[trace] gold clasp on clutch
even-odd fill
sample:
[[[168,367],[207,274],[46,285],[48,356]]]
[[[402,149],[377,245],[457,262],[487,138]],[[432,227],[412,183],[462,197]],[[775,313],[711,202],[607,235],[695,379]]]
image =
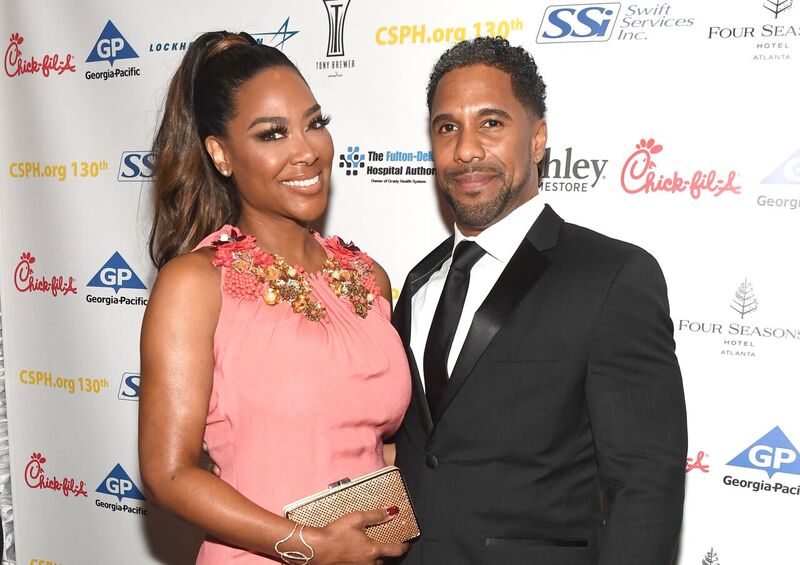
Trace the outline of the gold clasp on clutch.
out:
[[[340,480],[332,483],[328,485],[329,490],[330,489],[334,489],[347,484],[351,482],[351,478],[344,478]]]

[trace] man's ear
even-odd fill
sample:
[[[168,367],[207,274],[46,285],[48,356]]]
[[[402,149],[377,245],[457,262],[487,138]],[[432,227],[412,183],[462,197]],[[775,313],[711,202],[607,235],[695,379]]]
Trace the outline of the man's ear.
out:
[[[539,164],[544,159],[547,143],[547,124],[545,118],[539,118],[534,124],[533,138],[531,146],[533,162]]]
[[[223,141],[214,136],[207,136],[204,141],[205,148],[214,163],[215,166],[220,174],[226,177],[230,177],[232,174],[232,170],[227,155]]]

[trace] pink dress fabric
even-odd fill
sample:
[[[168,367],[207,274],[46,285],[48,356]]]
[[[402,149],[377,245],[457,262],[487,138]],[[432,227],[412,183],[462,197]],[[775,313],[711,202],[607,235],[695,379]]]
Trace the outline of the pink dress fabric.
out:
[[[330,483],[346,477],[355,477],[384,467],[382,440],[397,431],[410,399],[410,374],[403,346],[390,322],[391,308],[386,298],[378,297],[365,319],[357,316],[349,302],[335,295],[320,273],[306,273],[313,289],[311,298],[324,304],[328,319],[316,323],[293,311],[287,302],[268,306],[262,299],[244,300],[222,293],[222,304],[214,339],[215,370],[204,438],[211,456],[221,470],[221,478],[258,505],[281,516],[284,505],[326,488]],[[269,564],[275,560],[206,538],[197,557],[197,564]],[[209,246],[231,227],[227,226],[204,239],[197,248]],[[325,240],[316,236],[328,255],[333,255]]]

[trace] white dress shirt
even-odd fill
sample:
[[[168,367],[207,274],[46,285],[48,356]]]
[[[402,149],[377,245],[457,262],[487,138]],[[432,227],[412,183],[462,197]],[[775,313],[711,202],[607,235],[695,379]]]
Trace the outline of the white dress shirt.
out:
[[[463,309],[453,340],[447,363],[447,374],[451,374],[467,336],[475,313],[486,298],[520,244],[543,209],[545,204],[541,195],[537,195],[514,210],[505,218],[485,229],[475,237],[466,237],[455,227],[453,249],[463,240],[475,240],[487,253],[471,268],[469,285]],[[452,255],[442,265],[414,295],[411,301],[412,312],[410,345],[418,367],[423,386],[425,382],[423,364],[424,352],[430,328],[452,260]]]

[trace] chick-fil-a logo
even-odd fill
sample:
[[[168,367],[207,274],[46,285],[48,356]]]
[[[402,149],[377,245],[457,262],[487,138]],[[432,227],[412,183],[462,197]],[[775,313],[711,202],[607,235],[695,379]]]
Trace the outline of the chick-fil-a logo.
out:
[[[14,283],[17,290],[21,292],[40,292],[51,293],[54,297],[60,295],[77,294],[77,290],[74,284],[75,280],[74,277],[66,277],[59,275],[55,275],[49,278],[45,277],[35,278],[32,265],[36,262],[36,258],[29,252],[22,253],[22,254],[14,272]]]
[[[660,192],[676,193],[681,192],[688,192],[694,199],[698,199],[704,191],[711,193],[716,197],[726,192],[740,193],[741,187],[734,185],[737,174],[734,170],[727,173],[727,178],[718,178],[718,173],[714,170],[705,171],[696,170],[686,179],[676,171],[669,175],[657,174],[655,162],[652,157],[663,150],[663,146],[658,144],[652,138],[647,140],[643,139],[636,145],[636,149],[627,160],[622,170],[621,177],[622,188],[629,194]]]
[[[44,464],[47,460],[42,454],[34,452],[31,457],[25,468],[24,477],[27,486],[32,489],[51,490],[56,492],[60,492],[67,497],[71,495],[76,497],[81,496],[88,497],[84,481],[79,481],[73,478],[66,477],[59,479],[55,477],[47,478],[44,471]]]
[[[693,470],[698,470],[704,473],[709,473],[709,465],[703,463],[704,458],[707,454],[702,450],[698,452],[696,457],[687,457],[686,462],[685,473],[689,474],[688,473]]]
[[[13,33],[10,39],[10,42],[5,53],[4,61],[5,73],[11,78],[27,74],[33,74],[40,73],[45,77],[49,77],[51,72],[60,75],[66,72],[75,72],[76,69],[73,63],[73,58],[71,54],[67,54],[63,60],[59,54],[46,55],[39,61],[34,56],[26,60],[22,54],[21,46],[24,41],[23,36],[18,33]]]

